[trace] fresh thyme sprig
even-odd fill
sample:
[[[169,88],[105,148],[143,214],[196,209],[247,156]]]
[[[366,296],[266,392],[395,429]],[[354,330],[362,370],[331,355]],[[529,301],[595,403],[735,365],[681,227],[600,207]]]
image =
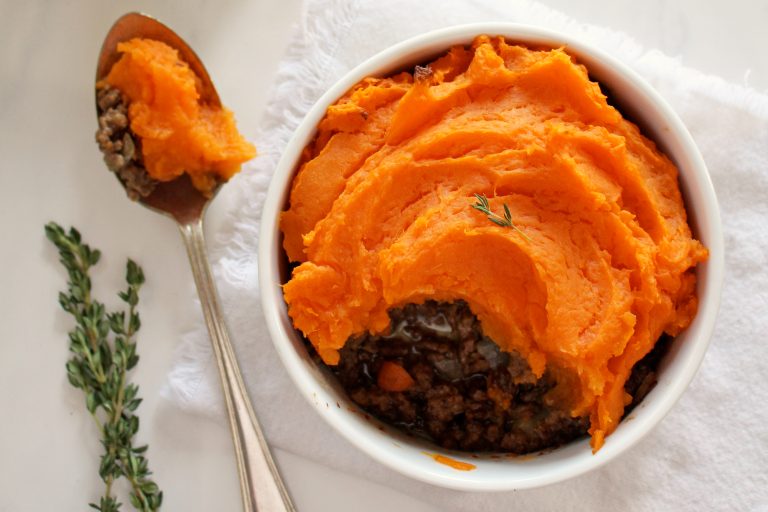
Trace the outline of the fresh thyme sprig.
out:
[[[113,484],[119,477],[125,477],[131,485],[130,501],[135,508],[143,512],[158,511],[162,503],[163,493],[151,478],[145,453],[148,446],[134,446],[134,437],[139,428],[139,418],[135,412],[142,400],[138,395],[138,386],[127,381],[127,373],[138,364],[135,336],[141,325],[139,314],[136,310],[139,301],[138,292],[145,279],[141,267],[129,259],[126,268],[127,289],[117,294],[128,307],[127,311],[107,312],[105,306],[92,298],[89,271],[99,261],[101,253],[82,242],[80,233],[72,227],[67,234],[59,224],[52,222],[45,226],[46,237],[57,246],[61,262],[68,272],[67,291],[59,293],[59,302],[62,308],[74,317],[76,325],[69,333],[69,348],[72,355],[66,365],[67,376],[70,383],[84,392],[86,407],[98,427],[104,452],[101,457],[99,473],[106,487],[98,505],[92,502],[89,506],[102,512],[117,512],[121,505],[113,493]]]
[[[477,203],[473,204],[471,207],[485,214],[490,221],[502,227],[509,227],[515,230],[529,242],[533,241],[521,230],[513,223],[510,210],[506,203],[503,204],[504,216],[501,217],[491,211],[488,198],[485,195],[475,194],[475,198],[477,199]]]

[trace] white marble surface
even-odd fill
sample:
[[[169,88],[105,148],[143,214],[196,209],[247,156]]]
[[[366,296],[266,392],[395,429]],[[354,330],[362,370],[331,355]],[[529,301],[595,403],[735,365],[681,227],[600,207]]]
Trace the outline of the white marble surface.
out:
[[[150,462],[166,495],[166,511],[238,510],[239,500],[235,468],[226,423],[186,415],[158,396],[171,362],[179,320],[186,319],[190,276],[174,225],[126,201],[113,178],[106,173],[92,138],[94,127],[92,76],[100,41],[111,22],[128,8],[151,12],[181,33],[204,59],[225,102],[238,114],[240,126],[247,135],[254,132],[268,96],[268,91],[292,24],[300,18],[300,0],[220,1],[111,2],[78,0],[64,2],[0,0],[0,195],[0,216],[5,243],[0,255],[2,281],[0,334],[0,512],[81,509],[98,495],[97,463],[99,450],[90,421],[83,413],[81,395],[67,385],[64,373],[68,319],[57,310],[56,295],[64,280],[53,250],[44,239],[42,227],[49,220],[79,226],[90,241],[105,250],[106,256],[96,273],[97,291],[110,292],[121,286],[123,258],[128,254],[140,259],[152,284],[143,291],[143,326],[139,349],[143,360],[135,374],[145,400],[140,409],[142,420],[141,441],[150,443]],[[768,44],[768,3],[760,0],[701,1],[551,0],[543,2],[583,21],[610,26],[630,34],[646,46],[680,57],[685,64],[767,92],[768,67],[757,57]],[[430,511],[434,508],[358,477],[342,474],[281,450],[275,454],[300,511]],[[227,195],[226,188],[211,209],[209,228],[215,229]]]

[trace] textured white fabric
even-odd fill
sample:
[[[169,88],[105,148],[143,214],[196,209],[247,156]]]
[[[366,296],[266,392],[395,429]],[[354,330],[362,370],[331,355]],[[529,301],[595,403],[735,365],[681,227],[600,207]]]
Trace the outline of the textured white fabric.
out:
[[[687,68],[657,51],[646,50],[622,33],[581,23],[536,3],[511,0],[481,0],[454,2],[444,0],[396,1],[365,0],[361,1],[308,1],[294,39],[279,70],[269,107],[256,140],[260,155],[229,187],[237,188],[223,232],[211,240],[213,264],[228,321],[250,392],[270,443],[328,465],[390,485],[449,510],[500,510],[504,507],[527,510],[768,510],[768,409],[766,405],[768,364],[763,340],[768,332],[768,177],[768,97]],[[543,489],[513,493],[479,494],[447,491],[407,479],[374,462],[330,429],[297,392],[279,361],[266,332],[259,303],[256,259],[260,211],[270,176],[291,133],[317,98],[350,68],[388,46],[431,29],[477,21],[505,21],[526,23],[562,31],[596,46],[626,62],[658,89],[683,119],[704,154],[721,203],[725,234],[727,271],[722,307],[713,343],[693,384],[668,417],[636,448],[597,472]],[[223,406],[206,331],[201,321],[186,334],[163,393],[183,408],[223,418]],[[190,319],[198,313],[190,307]]]

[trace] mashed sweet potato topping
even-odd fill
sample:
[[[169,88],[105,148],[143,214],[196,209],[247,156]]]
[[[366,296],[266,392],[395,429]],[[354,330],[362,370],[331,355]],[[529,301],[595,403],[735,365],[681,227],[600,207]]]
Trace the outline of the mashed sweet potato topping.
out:
[[[313,142],[306,148],[290,194],[290,207],[281,217],[285,251],[298,264],[283,291],[294,325],[306,335],[326,363],[334,365],[347,338],[365,331],[384,332],[389,328],[387,309],[428,300],[465,300],[482,323],[483,331],[505,350],[520,352],[538,377],[548,368],[561,377],[552,399],[565,399],[574,416],[589,414],[594,451],[616,427],[630,398],[623,389],[633,365],[651,350],[661,333],[677,334],[690,323],[697,310],[694,266],[707,258],[707,250],[691,236],[674,165],[607,101],[598,84],[589,80],[587,70],[563,50],[533,50],[496,38],[478,37],[470,48],[455,47],[425,68],[385,78],[365,78],[327,110]],[[488,196],[492,210],[501,216],[506,203],[517,227],[527,236],[490,222],[488,216],[472,208],[477,193]]]
[[[239,171],[242,163],[255,156],[255,148],[242,137],[236,127],[233,114],[227,109],[202,103],[198,91],[199,79],[186,63],[180,59],[177,51],[164,43],[148,39],[133,39],[118,44],[118,51],[123,54],[104,79],[110,85],[120,90],[130,101],[128,112],[131,130],[140,138],[144,165],[149,175],[159,181],[171,181],[186,172],[198,190],[208,194],[219,181],[226,181]]]

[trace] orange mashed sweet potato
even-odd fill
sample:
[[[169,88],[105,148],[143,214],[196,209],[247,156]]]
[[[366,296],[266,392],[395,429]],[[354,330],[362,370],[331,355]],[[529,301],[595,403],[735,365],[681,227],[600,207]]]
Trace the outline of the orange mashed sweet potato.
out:
[[[384,78],[365,78],[327,110],[313,142],[305,149],[281,223],[288,259],[299,263],[283,290],[290,316],[328,365],[336,364],[346,339],[363,331],[384,332],[389,328],[387,310],[410,302],[465,300],[481,322],[484,332],[504,349],[525,356],[534,374],[540,377],[548,366],[561,380],[552,397],[564,400],[574,417],[589,414],[593,450],[598,450],[617,425],[630,398],[623,389],[633,365],[649,352],[663,332],[675,335],[688,326],[697,310],[694,267],[708,256],[704,246],[692,238],[673,163],[612,106],[585,69],[562,49],[534,50],[483,35],[468,48],[457,46],[425,68]],[[477,193],[487,195],[492,210],[500,216],[506,203],[516,226],[524,233],[492,223],[486,215],[472,208]]]
[[[202,103],[198,89],[199,79],[186,63],[180,59],[177,51],[164,43],[148,39],[134,39],[117,44],[122,55],[104,79],[108,84],[120,90],[129,100],[130,129],[140,138],[144,165],[149,175],[159,181],[171,181],[186,172],[197,189],[207,194],[221,181],[226,181],[239,171],[242,163],[254,157],[256,152],[254,146],[245,140],[237,130],[233,114],[227,109]]]

